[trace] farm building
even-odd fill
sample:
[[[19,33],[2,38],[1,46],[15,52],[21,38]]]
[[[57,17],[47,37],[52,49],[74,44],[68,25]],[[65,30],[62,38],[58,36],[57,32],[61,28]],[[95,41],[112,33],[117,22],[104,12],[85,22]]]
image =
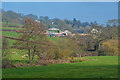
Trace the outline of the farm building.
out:
[[[56,28],[51,28],[47,30],[46,33],[47,35],[52,36],[56,36],[60,35],[60,30]]]
[[[64,36],[71,35],[71,32],[68,30],[64,30],[66,31],[61,32],[61,36]]]
[[[66,35],[70,34],[71,35],[73,33],[68,30],[66,30],[63,32],[67,34]]]
[[[48,31],[55,32],[59,33],[61,31],[59,29],[55,28],[52,28],[48,29]]]
[[[58,37],[63,36],[67,36],[69,33],[71,36],[71,32],[68,30],[63,31],[63,32],[59,29],[55,28],[51,28],[47,30],[46,33],[48,36],[60,36]]]

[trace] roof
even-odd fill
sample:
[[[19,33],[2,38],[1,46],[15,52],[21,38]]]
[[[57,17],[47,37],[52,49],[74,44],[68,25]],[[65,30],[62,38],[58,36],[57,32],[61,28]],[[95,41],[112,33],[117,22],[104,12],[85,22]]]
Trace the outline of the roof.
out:
[[[58,34],[60,33],[50,31],[46,31],[46,34]]]
[[[66,33],[72,33],[68,30],[63,31]]]
[[[49,28],[51,29],[47,29],[50,30],[60,30],[56,28]]]

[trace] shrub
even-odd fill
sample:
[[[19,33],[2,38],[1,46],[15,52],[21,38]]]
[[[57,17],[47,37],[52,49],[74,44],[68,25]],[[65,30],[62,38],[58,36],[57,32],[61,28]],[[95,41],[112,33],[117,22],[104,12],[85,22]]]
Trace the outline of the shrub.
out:
[[[9,43],[7,39],[3,38],[2,41],[2,68],[9,68],[14,67],[11,61],[10,61],[9,48]]]
[[[105,42],[103,42],[103,43],[100,47],[100,51],[103,55],[112,56],[117,56],[118,54],[118,40],[114,40],[112,39],[110,40],[109,40]]]
[[[2,68],[8,68],[15,67],[9,59],[5,58],[3,59],[2,60]]]
[[[76,61],[74,61],[74,57],[72,55],[69,60],[72,64],[73,63]]]

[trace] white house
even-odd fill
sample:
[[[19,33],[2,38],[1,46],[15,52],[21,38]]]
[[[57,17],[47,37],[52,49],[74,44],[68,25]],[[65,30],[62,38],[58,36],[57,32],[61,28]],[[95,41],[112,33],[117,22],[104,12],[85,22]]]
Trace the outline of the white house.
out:
[[[68,30],[66,30],[63,32],[67,34],[65,35],[67,35],[72,33]]]
[[[40,23],[40,21],[36,20],[35,21],[35,22]]]
[[[92,32],[93,34],[98,33],[98,30],[94,28],[91,30],[91,34]]]

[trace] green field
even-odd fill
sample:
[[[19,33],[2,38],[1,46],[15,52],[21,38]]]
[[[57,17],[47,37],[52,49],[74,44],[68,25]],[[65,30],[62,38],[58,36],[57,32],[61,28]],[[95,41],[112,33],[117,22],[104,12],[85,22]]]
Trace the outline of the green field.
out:
[[[21,35],[21,33],[13,32],[6,31],[2,31],[2,35],[5,36],[16,38],[19,38],[19,35]],[[48,37],[49,40],[54,41],[58,41],[60,39],[57,37]],[[12,46],[15,41],[16,40],[8,39],[10,46]]]
[[[4,29],[15,30],[19,30],[23,28],[10,27],[1,27],[0,29]]]
[[[20,34],[21,33],[14,32],[2,31],[2,35],[5,36],[16,38],[18,38]],[[11,46],[12,46],[15,41],[16,40],[8,39],[10,47]]]
[[[17,38],[20,34],[20,33],[15,32],[3,31],[2,30],[2,35],[5,36]]]
[[[97,56],[93,57],[84,57],[84,59],[89,59],[83,62],[75,63],[69,63],[55,64],[46,66],[34,67],[29,67],[17,68],[3,69],[3,78],[117,78],[118,76],[118,57],[116,56]]]
[[[9,51],[10,55],[9,53],[10,59],[13,63],[13,64],[26,63],[28,64],[28,60],[29,60],[27,55],[23,60],[22,56],[27,54],[27,51],[25,50],[11,49],[9,49]],[[37,59],[37,55],[35,55],[35,61]],[[17,52],[13,54],[12,52]]]

